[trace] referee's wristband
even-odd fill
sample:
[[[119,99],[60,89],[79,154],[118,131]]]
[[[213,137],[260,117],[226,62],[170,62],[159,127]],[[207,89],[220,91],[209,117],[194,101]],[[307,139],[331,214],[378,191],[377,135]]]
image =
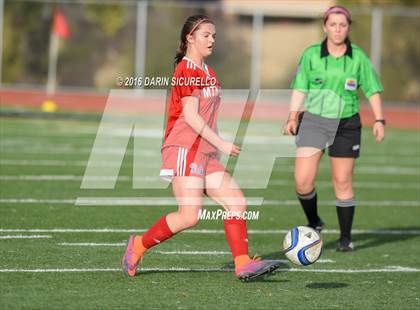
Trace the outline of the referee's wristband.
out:
[[[376,119],[375,122],[379,122],[383,124],[384,125],[386,125],[386,123],[385,119]]]

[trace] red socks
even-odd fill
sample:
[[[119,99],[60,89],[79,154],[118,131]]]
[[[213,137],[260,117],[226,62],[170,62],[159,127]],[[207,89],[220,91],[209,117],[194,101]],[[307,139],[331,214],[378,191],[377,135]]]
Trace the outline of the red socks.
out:
[[[174,235],[170,229],[167,223],[166,219],[166,215],[162,217],[151,227],[151,228],[142,235],[142,243],[145,248],[148,249],[170,238]]]
[[[235,262],[235,266],[238,267],[249,262],[251,260],[248,255],[248,244],[246,220],[242,219],[229,219],[224,221],[225,234]],[[135,247],[138,252],[142,254],[148,249],[170,238],[174,235],[167,224],[166,215],[158,220],[152,227],[141,236],[136,236],[135,243]]]
[[[235,260],[235,264],[238,268],[238,262],[240,261],[239,266],[246,262],[250,260],[248,256],[248,242],[247,233],[246,220],[242,219],[229,219],[224,221],[224,225],[226,237],[232,252],[233,257]],[[236,259],[240,257],[242,259]]]

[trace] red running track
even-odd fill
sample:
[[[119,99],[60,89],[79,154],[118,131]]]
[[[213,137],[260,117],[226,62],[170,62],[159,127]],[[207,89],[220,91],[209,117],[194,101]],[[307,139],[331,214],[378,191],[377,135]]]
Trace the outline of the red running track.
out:
[[[52,100],[58,105],[58,109],[62,111],[93,112],[103,112],[108,98],[108,94],[83,92],[61,92],[57,93],[53,96],[48,97],[44,91],[36,90],[8,89],[4,88],[0,90],[0,106],[21,106],[35,108],[41,108],[41,104],[46,100]],[[388,127],[408,129],[420,129],[420,107],[415,107],[384,106],[384,112]],[[277,106],[272,103],[258,103],[259,109],[252,115],[258,119],[267,120],[278,119],[279,113],[285,117],[287,114],[287,105],[281,105]],[[153,104],[153,99],[149,99],[146,103],[144,99],[136,101],[136,108],[143,113],[157,113],[161,111],[158,104]],[[362,105],[361,114],[362,122],[365,126],[373,124],[373,116],[367,105]],[[238,117],[242,116],[242,111],[236,109],[226,110],[222,111],[225,116]],[[133,100],[133,97],[126,97],[122,96],[119,100]]]

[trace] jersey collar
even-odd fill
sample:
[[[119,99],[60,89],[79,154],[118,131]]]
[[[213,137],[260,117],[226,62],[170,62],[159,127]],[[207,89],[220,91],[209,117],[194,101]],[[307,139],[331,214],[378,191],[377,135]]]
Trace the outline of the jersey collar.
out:
[[[320,57],[323,58],[323,57],[327,57],[329,54],[329,52],[327,46],[327,39],[324,39],[321,45]],[[344,54],[352,58],[353,53],[352,52],[352,48],[350,40],[347,37],[346,42],[346,50]]]
[[[197,67],[203,71],[205,72],[205,74],[210,76],[210,74],[207,66],[204,62],[202,67],[197,64],[192,60],[186,56],[184,56],[183,59],[184,59],[191,62],[192,63]]]

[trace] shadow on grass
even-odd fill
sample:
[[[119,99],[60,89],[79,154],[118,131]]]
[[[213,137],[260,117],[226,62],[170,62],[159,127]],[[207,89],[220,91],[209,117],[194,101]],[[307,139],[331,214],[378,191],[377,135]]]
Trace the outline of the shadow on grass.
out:
[[[243,283],[256,283],[260,282],[269,283],[285,283],[290,282],[290,280],[284,279],[275,279],[271,278],[271,275],[267,275],[263,277]],[[274,273],[277,274],[279,273]]]
[[[315,283],[311,283],[306,285],[307,288],[314,289],[336,289],[348,287],[349,285],[345,283],[335,282],[317,282]]]
[[[355,250],[361,250],[369,248],[376,247],[389,243],[402,242],[410,240],[419,236],[420,227],[407,227],[403,228],[399,227],[395,228],[389,228],[378,230],[374,233],[358,234],[353,234],[352,239],[355,246]],[[324,244],[323,248],[328,250],[329,249],[335,249],[337,245],[337,241],[335,240]]]
[[[229,267],[227,268],[217,268],[199,269],[201,268],[193,269],[195,268],[187,269],[167,269],[145,270],[141,270],[141,269],[137,272],[136,277],[141,276],[154,274],[161,273],[230,273],[234,274],[234,269]],[[243,283],[253,283],[257,282],[276,283],[286,283],[290,281],[286,279],[276,279],[270,278],[279,272],[264,275],[259,278],[242,282]]]
[[[152,269],[144,269],[146,270],[139,269],[136,276],[160,273],[230,273],[234,274],[234,266],[232,262],[226,262],[222,267],[218,268],[168,268],[158,269],[160,268]],[[286,279],[274,279],[270,277],[281,272],[275,272],[268,274],[262,276],[262,277],[244,282],[245,283],[261,282],[278,283],[285,283],[290,281]],[[288,265],[284,263],[281,263],[279,269],[284,271],[285,269],[289,269]],[[267,259],[266,255],[263,259]]]

